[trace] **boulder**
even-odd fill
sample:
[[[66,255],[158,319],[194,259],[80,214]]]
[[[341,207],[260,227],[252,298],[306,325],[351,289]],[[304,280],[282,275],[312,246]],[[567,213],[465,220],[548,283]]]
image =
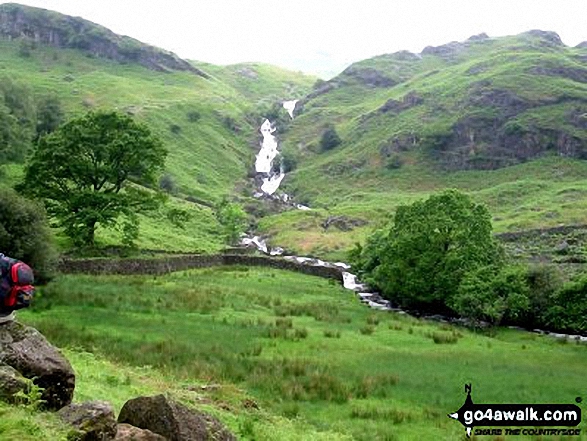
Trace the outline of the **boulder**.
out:
[[[10,366],[6,365],[0,365],[0,400],[2,400],[13,404],[17,401],[13,395],[20,391],[25,392],[28,390],[28,385],[27,381],[20,373]]]
[[[166,441],[166,438],[149,430],[145,429],[141,429],[131,425],[127,424],[118,424],[118,428],[116,436],[114,441]]]
[[[195,411],[162,395],[150,397],[139,397],[126,402],[120,412],[118,419],[118,423],[127,423],[142,429],[146,429],[163,436],[170,441],[203,441],[207,440],[222,441],[235,441],[236,437],[225,428],[216,418],[201,412]]]
[[[75,386],[75,374],[68,360],[35,329],[14,321],[0,324],[0,364],[11,366],[24,377],[31,379],[40,387],[44,389],[41,397],[45,402],[44,407],[48,409],[57,410],[71,403]]]
[[[75,439],[79,441],[106,441],[113,440],[117,434],[117,424],[112,406],[108,402],[102,401],[94,401],[78,404],[71,404],[61,409],[58,413],[61,419],[73,427],[77,433]]]

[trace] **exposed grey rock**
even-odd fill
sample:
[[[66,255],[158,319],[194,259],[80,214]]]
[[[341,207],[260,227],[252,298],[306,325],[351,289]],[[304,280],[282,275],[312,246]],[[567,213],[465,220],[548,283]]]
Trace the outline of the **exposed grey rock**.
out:
[[[565,46],[559,35],[555,32],[551,31],[533,30],[528,31],[521,35],[527,35],[540,38],[543,41],[549,45],[558,46]]]
[[[160,435],[155,433],[149,430],[145,429],[141,429],[131,425],[127,424],[118,424],[117,435],[116,433],[115,441],[165,441],[168,439]]]
[[[563,241],[557,244],[554,250],[556,254],[565,254],[569,252],[570,247],[569,243],[565,240],[563,240]]]
[[[209,79],[207,74],[175,54],[140,42],[129,37],[118,35],[106,28],[79,17],[73,17],[46,10],[12,3],[0,5],[0,37],[12,39],[26,38],[38,43],[61,48],[71,48],[81,50],[94,57],[108,58],[123,63],[137,63],[149,69],[160,71],[178,70],[189,71]]]
[[[150,430],[165,437],[170,441],[236,441],[236,437],[232,434],[215,418],[204,413],[195,411],[162,395],[150,397],[140,397],[127,401],[121,410],[118,419],[118,423],[127,423],[140,428]]]
[[[326,230],[332,226],[342,231],[350,231],[357,227],[363,226],[368,223],[365,219],[352,218],[342,215],[340,216],[330,216],[322,223],[322,227]]]
[[[430,46],[425,47],[422,52],[422,55],[433,55],[438,56],[445,59],[452,59],[462,52],[467,46],[463,43],[455,41],[439,46],[434,47]]]
[[[46,408],[57,410],[71,403],[75,385],[75,374],[68,360],[35,329],[26,326],[14,321],[0,325],[0,363],[8,365],[17,370],[21,375],[34,381],[40,387],[44,389],[42,396]]]
[[[422,103],[423,99],[415,92],[411,91],[403,97],[401,101],[390,99],[382,106],[377,110],[382,113],[386,113],[390,112],[393,113],[398,114],[413,107]]]
[[[372,87],[383,88],[391,87],[397,84],[397,82],[383,74],[382,72],[376,69],[368,67],[363,68],[353,65],[343,71],[341,75],[354,78],[364,85]]]
[[[535,66],[529,70],[530,73],[538,75],[542,75],[565,78],[578,82],[587,83],[587,69],[577,67],[561,66],[551,67],[539,66]]]
[[[479,33],[481,34],[474,35],[468,38],[467,41],[483,41],[489,39],[489,36],[485,33]]]
[[[13,395],[20,391],[25,392],[28,390],[28,385],[27,381],[20,373],[10,366],[6,365],[0,365],[0,399],[9,403],[14,403],[17,401]]]
[[[58,413],[61,419],[73,427],[76,432],[76,441],[106,441],[113,440],[117,434],[117,423],[114,415],[114,411],[110,403],[103,401],[93,401],[79,404],[71,404],[62,408]]]
[[[254,70],[248,67],[244,67],[236,71],[238,74],[247,78],[256,80],[257,78],[258,80],[258,73]]]

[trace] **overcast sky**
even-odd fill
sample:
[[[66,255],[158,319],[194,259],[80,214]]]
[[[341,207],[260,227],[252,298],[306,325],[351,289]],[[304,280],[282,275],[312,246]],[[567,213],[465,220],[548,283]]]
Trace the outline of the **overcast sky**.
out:
[[[352,62],[378,55],[405,49],[419,53],[426,46],[466,40],[469,36],[485,32],[491,37],[516,34],[532,29],[557,31],[566,45],[573,46],[587,39],[587,0],[217,0],[22,0],[21,3],[82,17],[105,26],[114,31],[172,51],[185,58],[220,64],[229,64],[248,61],[266,62],[327,77],[336,73]]]

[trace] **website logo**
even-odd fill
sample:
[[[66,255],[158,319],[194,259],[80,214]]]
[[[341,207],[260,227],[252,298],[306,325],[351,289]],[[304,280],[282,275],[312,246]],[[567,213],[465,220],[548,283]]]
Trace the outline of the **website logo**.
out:
[[[576,436],[580,435],[581,429],[536,429],[536,427],[576,427],[581,421],[581,410],[577,405],[571,404],[474,404],[471,395],[471,384],[465,384],[465,390],[467,396],[463,405],[459,410],[447,416],[458,421],[466,428],[467,437],[470,437],[475,427],[496,427],[509,426],[509,429],[475,430],[475,435],[535,435]],[[511,429],[511,427],[525,427],[532,425],[533,429]]]

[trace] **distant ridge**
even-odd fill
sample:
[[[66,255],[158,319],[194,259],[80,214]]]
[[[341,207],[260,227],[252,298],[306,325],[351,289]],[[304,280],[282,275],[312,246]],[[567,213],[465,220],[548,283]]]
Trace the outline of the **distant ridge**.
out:
[[[79,17],[74,17],[43,9],[31,7],[13,3],[0,4],[0,38],[12,40],[17,39],[31,40],[36,43],[61,48],[67,48],[78,49],[97,57],[110,59],[123,63],[136,63],[154,71],[188,71],[203,77],[208,78],[207,74],[173,53],[151,46],[129,37],[119,35],[102,26]]]

